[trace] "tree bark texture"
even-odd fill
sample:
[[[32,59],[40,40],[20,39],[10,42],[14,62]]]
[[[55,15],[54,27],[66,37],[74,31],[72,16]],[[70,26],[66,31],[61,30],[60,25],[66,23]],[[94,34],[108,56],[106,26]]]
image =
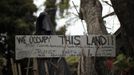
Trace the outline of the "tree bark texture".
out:
[[[85,20],[87,24],[88,34],[107,34],[107,32],[105,27],[103,23],[102,16],[102,6],[100,2],[98,1],[100,0],[81,0],[81,6],[80,11],[81,11],[83,15],[83,19]]]
[[[100,34],[98,35],[103,34],[107,34],[106,28],[105,27],[103,23],[102,16],[102,7],[99,1],[100,0],[81,0],[81,5],[80,12],[82,13],[83,17],[84,20],[86,21],[88,34]],[[87,57],[83,55],[80,57],[80,61],[78,67],[78,75],[97,75],[97,73],[95,69],[95,56],[94,58],[90,57]]]

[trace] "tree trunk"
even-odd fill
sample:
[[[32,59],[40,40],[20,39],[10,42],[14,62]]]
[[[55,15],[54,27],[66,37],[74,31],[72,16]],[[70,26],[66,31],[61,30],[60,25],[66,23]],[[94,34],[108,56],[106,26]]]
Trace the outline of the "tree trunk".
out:
[[[105,27],[103,23],[102,16],[102,7],[99,1],[97,0],[81,0],[81,6],[80,10],[83,15],[83,19],[85,20],[87,24],[87,28],[88,34],[107,34],[106,28]],[[97,75],[97,73],[95,69],[95,61],[94,63],[95,56],[94,58],[83,56],[81,56],[79,66],[79,73],[77,74],[82,75]]]
[[[134,33],[133,35],[134,31],[134,13],[133,15],[134,11],[134,1],[132,0],[111,0],[112,4],[116,14],[117,14],[118,17],[121,24],[121,29],[120,33],[121,31],[120,35],[121,33],[121,38],[124,43],[123,48],[125,50],[124,54],[125,53],[129,56],[130,56],[134,57],[133,53],[134,55]]]
[[[85,20],[87,24],[88,34],[107,34],[106,28],[105,27],[103,23],[102,16],[102,6],[98,0],[81,0],[81,8],[80,9],[83,15],[83,19]]]

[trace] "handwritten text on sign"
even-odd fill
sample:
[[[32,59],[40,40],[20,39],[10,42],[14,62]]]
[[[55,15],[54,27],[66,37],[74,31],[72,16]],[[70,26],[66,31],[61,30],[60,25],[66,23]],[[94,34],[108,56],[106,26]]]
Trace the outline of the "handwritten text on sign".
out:
[[[79,36],[71,36],[53,35],[16,35],[15,39],[16,55],[16,59],[20,59],[28,57],[56,57],[71,56],[80,56],[82,53],[87,56],[115,56],[115,37],[110,35],[97,35]]]

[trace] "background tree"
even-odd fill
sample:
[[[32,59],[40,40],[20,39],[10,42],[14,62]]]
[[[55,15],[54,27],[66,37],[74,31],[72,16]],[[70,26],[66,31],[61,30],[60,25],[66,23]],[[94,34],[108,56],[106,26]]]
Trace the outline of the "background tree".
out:
[[[122,53],[127,57],[125,58],[130,58],[132,59],[128,61],[129,65],[131,64],[131,66],[128,66],[126,67],[130,69],[128,70],[126,75],[132,75],[134,74],[133,72],[134,68],[134,64],[133,64],[130,63],[134,61],[134,33],[133,35],[134,31],[133,32],[134,28],[134,13],[133,15],[134,11],[134,1],[132,0],[111,0],[113,8],[114,8],[115,12],[117,15],[117,16],[119,19],[121,26],[119,31],[118,29],[118,36],[116,42],[117,40],[117,45],[118,53]]]
[[[102,17],[102,7],[100,2],[98,1],[100,0],[81,0],[81,4],[80,9],[82,15],[83,13],[83,18],[86,22],[87,26],[87,30],[89,35],[92,34],[100,34],[98,35],[103,34],[108,34],[104,25]],[[95,66],[98,64],[100,64],[100,62],[97,62],[97,64],[94,62],[96,57],[90,58],[92,57],[81,56],[79,66],[78,74],[81,75],[97,75],[98,71],[100,75],[101,75],[100,71],[101,69],[99,68],[98,70]]]
[[[115,33],[116,37],[117,44],[116,46],[117,54],[122,53],[125,55],[121,55],[117,56],[117,59],[122,58],[124,59],[125,56],[125,60],[129,58],[131,58],[132,59],[127,62],[128,63],[130,64],[121,65],[124,66],[128,66],[125,68],[129,68],[130,69],[126,71],[128,72],[123,74],[127,75],[128,74],[133,75],[132,70],[134,69],[132,68],[134,64],[132,64],[133,59],[134,55],[133,56],[134,52],[134,36],[133,34],[134,30],[133,32],[134,27],[133,23],[134,19],[133,12],[134,12],[133,8],[134,4],[134,1],[126,0],[111,0],[111,1],[113,5],[113,9],[114,7],[115,12],[117,15],[121,24],[121,28]],[[101,18],[101,13],[100,13],[102,9],[100,8],[101,6],[99,2],[97,1],[99,0],[93,1],[95,0],[81,0],[81,11],[83,15],[83,19],[85,20],[87,24],[88,32],[90,34],[107,34],[105,28],[105,27]],[[94,73],[91,70],[92,66],[90,66],[92,63],[92,59],[90,58],[85,57],[85,60],[84,57],[80,59],[83,59],[82,61],[87,65],[85,66],[81,64],[82,68],[81,70],[83,73],[81,73],[79,74],[86,75],[86,74],[87,73]],[[123,64],[123,62],[119,63],[122,64]],[[84,72],[86,71],[86,72],[85,74]],[[99,70],[101,70],[100,68]],[[132,66],[129,66],[130,65]]]
[[[134,30],[133,32],[134,28],[134,24],[133,26],[134,22],[133,24],[134,20],[134,14],[133,16],[134,10],[134,6],[133,8],[134,4],[134,1],[128,0],[111,0],[112,4],[116,14],[117,14],[118,17],[121,24],[121,28],[120,31],[122,40],[120,41],[124,41],[124,46],[125,52],[126,54],[131,56],[134,57],[133,53],[134,55],[134,34],[133,36]]]
[[[6,45],[4,44],[0,44],[0,51],[2,55],[6,57],[9,62],[11,57],[15,57],[15,53],[14,51],[15,49],[14,38],[16,34],[22,35],[20,34],[33,34],[33,33],[35,30],[34,21],[35,23],[36,19],[33,15],[33,11],[34,12],[37,10],[35,5],[33,4],[33,0],[21,0],[23,1],[16,0],[4,1],[6,0],[1,0],[0,3],[0,21],[1,19],[0,24],[0,34],[2,34],[6,35],[6,40],[5,38],[4,43],[6,43]],[[69,0],[61,0],[61,1],[58,5],[58,6],[56,5],[56,1],[58,0],[46,0],[46,2],[44,4],[46,7],[45,11],[47,11],[49,16],[50,16],[52,23],[54,26],[54,27],[56,26],[55,19],[57,8],[58,7],[61,8],[60,11],[61,15],[62,14],[64,13],[64,9],[66,9],[66,8],[69,4]],[[7,49],[8,53],[6,56],[5,53]],[[8,62],[8,66],[11,66],[10,62],[9,64]],[[10,74],[12,73],[6,72]],[[64,31],[64,27],[63,30],[61,31]],[[24,63],[25,64],[27,61]],[[2,37],[3,39],[3,36]]]
[[[34,28],[33,28],[34,26],[33,21],[34,23],[35,19],[33,15],[33,12],[37,11],[36,10],[36,6],[34,5],[32,0],[26,0],[20,1],[12,0],[8,1],[2,0],[0,2],[0,12],[1,10],[0,15],[0,29],[1,27],[0,32],[2,33],[3,31],[3,33],[7,32],[9,34],[17,34],[15,33],[25,34],[23,33],[28,34],[25,32],[31,33],[31,30],[32,32]]]
[[[2,38],[5,38],[3,39],[0,39],[0,41],[3,40],[4,43],[0,42],[0,50],[1,54],[7,59],[8,63],[7,62],[8,72],[7,70],[8,75],[11,75],[12,74],[10,70],[11,69],[10,66],[11,68],[10,59],[12,56],[13,58],[15,54],[14,50],[15,52],[15,47],[14,40],[15,42],[14,38],[16,34],[32,34],[35,28],[34,25],[34,23],[36,19],[33,15],[33,11],[34,12],[37,10],[35,5],[33,4],[33,0],[0,0],[0,34]],[[5,36],[5,37],[2,36],[6,35]]]
[[[36,6],[34,5],[32,0],[26,0],[20,1],[16,0],[4,1],[6,0],[1,0],[0,3],[0,12],[1,10],[0,15],[0,34],[3,33],[3,34],[6,33],[8,38],[7,43],[8,41],[8,45],[11,50],[14,50],[14,45],[12,44],[14,41],[14,35],[19,34],[32,34],[35,28],[34,27],[34,21],[36,20],[34,16],[33,17],[33,12],[37,11],[36,10]]]

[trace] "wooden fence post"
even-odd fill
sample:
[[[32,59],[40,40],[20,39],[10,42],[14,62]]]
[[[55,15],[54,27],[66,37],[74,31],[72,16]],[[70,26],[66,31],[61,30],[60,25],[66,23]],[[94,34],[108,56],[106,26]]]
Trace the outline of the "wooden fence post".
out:
[[[21,69],[21,65],[19,63],[18,66],[18,71],[19,75],[22,75]]]
[[[12,68],[13,75],[17,75],[17,69],[16,62],[15,64],[12,58],[10,59]]]
[[[33,58],[33,74],[35,75],[39,75],[38,67],[37,62],[37,58]]]

